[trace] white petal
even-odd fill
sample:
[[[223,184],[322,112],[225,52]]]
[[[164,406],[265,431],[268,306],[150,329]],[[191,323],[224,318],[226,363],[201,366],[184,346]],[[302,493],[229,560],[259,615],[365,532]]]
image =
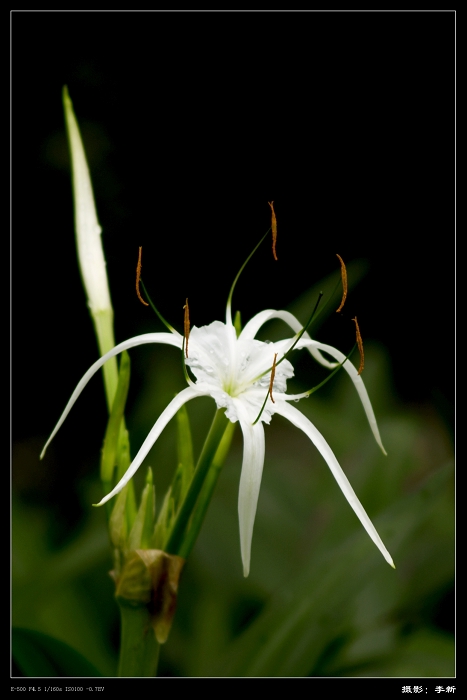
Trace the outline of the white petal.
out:
[[[135,458],[122,478],[112,491],[100,501],[97,505],[102,505],[122,490],[136,472],[139,467],[156,441],[162,431],[171,419],[177,412],[183,404],[196,397],[203,395],[202,393],[191,387],[187,387],[178,394],[170,403],[160,416],[146,438]]]
[[[161,343],[175,346],[181,349],[182,345],[182,336],[178,334],[160,333],[148,333],[127,340],[117,345],[93,364],[84,375],[75,389],[52,433],[46,443],[39,458],[43,458],[48,446],[60,428],[78,397],[94,374],[103,366],[108,359],[124,351],[136,346],[148,343]]]
[[[187,364],[198,380],[218,385],[228,383],[232,371],[232,365],[235,355],[236,339],[234,339],[234,351],[231,350],[231,337],[233,329],[218,321],[214,321],[210,324],[199,328],[194,325],[191,329],[189,339]]]
[[[248,576],[250,567],[251,546],[254,522],[256,513],[264,461],[265,448],[264,429],[260,421],[253,426],[242,406],[237,405],[237,409],[240,419],[240,423],[243,434],[244,445],[243,461],[240,482],[238,506],[241,552],[244,576]],[[236,404],[241,404],[241,400],[236,400]]]
[[[268,321],[276,318],[285,322],[295,333],[299,333],[304,327],[293,314],[284,310],[274,310],[270,309],[261,312],[254,316],[245,326],[240,335],[240,338],[254,338],[262,325]],[[329,368],[333,368],[337,365],[330,362],[324,358],[316,347],[310,346],[309,350],[313,357],[324,366]],[[312,340],[306,331],[301,338]],[[290,339],[290,346],[292,346],[294,339]]]
[[[297,345],[297,348],[308,347],[311,351],[311,344],[316,347],[326,352],[336,359],[340,363],[344,362],[343,368],[351,378],[358,393],[367,417],[371,429],[377,443],[385,455],[388,455],[382,443],[374,412],[368,394],[362,379],[357,370],[350,360],[344,361],[346,357],[341,351],[331,346],[315,341],[302,338]],[[327,364],[336,367],[332,362]]]
[[[355,385],[364,409],[373,434],[377,443],[385,455],[388,455],[382,443],[376,420],[369,397],[360,375],[352,363],[348,359],[343,366]],[[245,326],[240,337],[253,338],[263,324],[269,320],[276,318],[285,321],[296,333],[300,332],[303,327],[297,319],[288,311],[265,310],[252,318]],[[334,347],[312,340],[306,331],[295,347],[298,349],[306,347],[315,359],[322,365],[330,369],[336,368],[337,364],[328,360],[321,354],[320,349],[325,351],[341,363],[343,362],[346,356]],[[290,346],[294,341],[290,339]]]
[[[293,407],[288,404],[277,401],[276,412],[282,415],[305,433],[315,445],[327,463],[342,491],[351,506],[365,529],[382,554],[386,561],[395,569],[393,561],[372,523],[365,511],[331,449],[321,434],[315,427],[303,414]]]

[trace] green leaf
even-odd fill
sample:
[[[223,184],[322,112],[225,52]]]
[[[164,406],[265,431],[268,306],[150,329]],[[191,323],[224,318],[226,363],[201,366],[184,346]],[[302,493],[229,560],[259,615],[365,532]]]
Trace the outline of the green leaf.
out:
[[[144,513],[144,519],[141,538],[141,548],[150,548],[155,523],[156,507],[156,494],[155,487],[153,483],[153,476],[152,469],[148,468],[145,491],[142,495],[146,494],[146,503]]]
[[[128,550],[141,549],[146,549],[150,548],[150,541],[154,527],[155,505],[155,490],[152,481],[152,470],[148,468],[147,482],[142,494],[140,507],[136,515],[128,540]]]
[[[114,547],[123,551],[125,550],[126,546],[127,532],[126,509],[126,505],[129,483],[117,495],[109,521],[109,533],[110,539]]]
[[[371,581],[384,579],[397,591],[399,574],[390,570],[373,551],[366,533],[360,531],[346,540],[343,545],[316,559],[299,575],[290,574],[290,578],[248,629],[230,645],[225,655],[223,666],[217,668],[218,676],[296,676],[321,675],[321,666],[335,641],[341,639],[345,645],[347,636],[352,635],[353,606],[358,595]],[[405,496],[375,519],[375,525],[395,556],[396,565],[402,564],[397,555],[407,549],[406,543],[429,518],[440,500],[440,493],[445,491],[452,473],[452,465],[448,465],[431,475],[416,492]]]
[[[101,677],[99,671],[83,656],[67,644],[48,635],[32,630],[20,628],[12,628],[12,652],[14,661],[25,677]]]
[[[152,547],[156,549],[164,549],[165,542],[171,521],[170,512],[173,516],[173,499],[171,495],[171,488],[170,486],[164,497],[163,503],[158,516],[154,530],[152,543]]]

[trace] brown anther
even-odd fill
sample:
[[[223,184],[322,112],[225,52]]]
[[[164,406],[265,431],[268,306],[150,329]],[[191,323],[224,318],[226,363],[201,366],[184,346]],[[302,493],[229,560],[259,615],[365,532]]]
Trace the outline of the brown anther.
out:
[[[141,303],[146,306],[150,305],[141,297],[139,286],[141,277],[142,261],[141,263],[142,255],[142,247],[139,247],[139,251],[137,267],[136,272],[136,290],[137,296]]]
[[[274,356],[273,365],[271,371],[271,376],[269,388],[269,395],[271,399],[272,402],[275,403],[272,393],[273,386],[275,375],[277,353],[276,352]]]
[[[277,261],[278,259],[276,251],[277,233],[277,221],[273,205],[273,201],[268,202],[272,212],[271,220],[272,238],[272,250],[274,259]]]
[[[347,275],[345,263],[339,254],[336,254],[339,260],[341,265],[341,269],[342,287],[343,289],[341,302],[339,308],[335,311],[338,313],[341,311],[344,305],[347,295],[348,288],[347,283]]]
[[[352,319],[356,325],[356,339],[358,348],[360,355],[360,365],[358,371],[359,376],[364,368],[364,356],[363,343],[358,323],[357,319],[356,317]]]
[[[186,299],[186,303],[183,308],[184,308],[184,326],[185,348],[185,355],[188,359],[188,342],[190,330],[189,309],[188,303],[188,299]]]

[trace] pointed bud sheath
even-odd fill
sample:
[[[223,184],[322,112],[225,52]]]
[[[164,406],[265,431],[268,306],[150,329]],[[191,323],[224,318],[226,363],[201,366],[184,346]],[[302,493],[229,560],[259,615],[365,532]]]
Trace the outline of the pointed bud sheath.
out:
[[[77,121],[66,85],[63,89],[63,103],[68,140],[71,158],[75,217],[75,230],[79,263],[88,304],[94,323],[101,356],[115,346],[113,328],[113,312],[108,284],[105,261],[101,239],[101,228],[98,222],[89,170]],[[107,401],[110,410],[117,383],[117,369],[116,360],[107,363],[104,369]]]
[[[65,86],[63,90],[63,99],[68,139],[71,157],[75,211],[75,227],[79,262],[90,309],[92,314],[102,311],[112,310],[106,272],[106,265],[101,240],[101,228],[98,222],[89,170],[81,137],[78,124],[74,113],[71,99]]]

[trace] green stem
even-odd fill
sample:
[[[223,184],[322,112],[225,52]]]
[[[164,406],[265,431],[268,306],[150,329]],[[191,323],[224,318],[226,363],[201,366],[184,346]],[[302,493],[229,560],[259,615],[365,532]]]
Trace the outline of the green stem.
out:
[[[115,341],[113,327],[113,311],[111,307],[101,311],[92,313],[95,331],[101,356],[111,350],[115,345]],[[117,361],[114,356],[106,362],[103,369],[105,392],[109,414],[110,415],[118,383],[118,374]]]
[[[140,605],[134,607],[119,603],[121,618],[121,635],[120,654],[118,670],[118,677],[156,677],[160,646],[156,639],[155,634],[150,621],[150,617],[146,606]]]
[[[179,555],[185,559],[189,556],[194,545],[200,530],[215,487],[221,470],[229,450],[235,429],[236,424],[229,421],[225,431],[207,474],[196,504],[196,508],[193,515],[188,531],[181,545]]]
[[[194,475],[191,484],[184,501],[180,509],[170,534],[164,548],[167,553],[180,555],[180,551],[183,543],[186,528],[208,473],[229,423],[224,414],[224,409],[219,409],[216,413],[198,461]]]

